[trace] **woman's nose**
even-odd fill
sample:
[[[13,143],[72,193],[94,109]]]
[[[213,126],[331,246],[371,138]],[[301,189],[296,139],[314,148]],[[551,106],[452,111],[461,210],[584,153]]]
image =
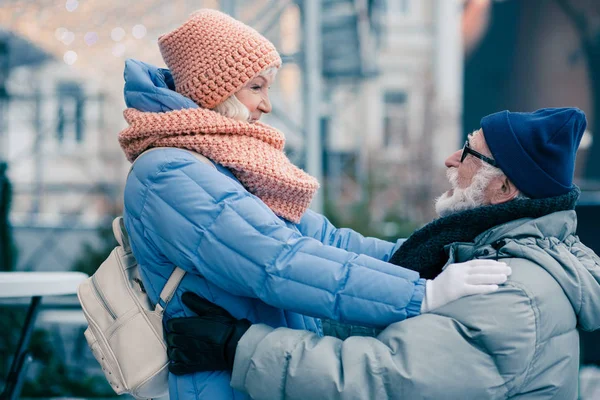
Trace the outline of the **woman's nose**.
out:
[[[259,105],[259,110],[263,113],[267,114],[271,112],[272,110],[272,106],[270,102],[270,100],[268,96],[265,96]]]
[[[454,167],[458,167],[460,163],[460,159],[462,151],[463,150],[458,150],[452,154],[447,158],[445,162],[445,166],[448,168]]]

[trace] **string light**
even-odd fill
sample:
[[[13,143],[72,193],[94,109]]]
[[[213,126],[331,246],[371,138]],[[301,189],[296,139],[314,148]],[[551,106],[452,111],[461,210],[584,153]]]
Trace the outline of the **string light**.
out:
[[[69,31],[67,31],[63,36],[61,41],[66,45],[70,45],[75,39],[75,35],[73,32]]]
[[[73,65],[77,60],[78,57],[76,52],[75,52],[71,50],[66,52],[65,53],[63,57],[64,62],[69,65]]]
[[[65,6],[68,12],[72,12],[76,10],[79,4],[77,0],[67,0]]]
[[[87,45],[90,46],[94,45],[98,40],[98,34],[95,32],[87,32],[84,37],[84,40]]]
[[[138,24],[139,25],[135,25],[132,29],[132,33],[133,37],[137,39],[141,39],[146,35],[147,31],[146,27],[144,25]]]

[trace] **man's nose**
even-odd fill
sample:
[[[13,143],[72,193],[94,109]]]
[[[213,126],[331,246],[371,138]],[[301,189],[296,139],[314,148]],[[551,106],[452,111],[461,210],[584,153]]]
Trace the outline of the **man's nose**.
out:
[[[454,167],[458,167],[460,163],[460,159],[462,151],[458,150],[452,154],[447,158],[445,162],[445,166],[448,168]]]

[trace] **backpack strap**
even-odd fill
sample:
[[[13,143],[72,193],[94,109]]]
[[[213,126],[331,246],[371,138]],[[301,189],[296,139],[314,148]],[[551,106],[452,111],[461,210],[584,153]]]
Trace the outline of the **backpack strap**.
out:
[[[174,270],[160,293],[160,298],[156,305],[156,310],[161,316],[162,314],[175,293],[176,289],[183,278],[186,272],[179,267],[175,266]],[[117,240],[126,251],[130,250],[129,240],[122,217],[117,217],[113,223],[113,231]],[[181,149],[190,153],[201,162],[212,166],[215,170],[217,169],[213,162],[201,154],[187,149]],[[129,174],[131,171],[136,161],[140,159],[143,155],[156,150],[168,148],[169,147],[155,147],[145,151],[136,158],[129,169]],[[160,299],[164,303],[164,307],[161,303]]]
[[[180,268],[176,266],[162,290],[160,294],[160,299],[164,304],[164,308],[159,301],[156,306],[156,310],[162,315],[168,303],[172,298],[176,289],[183,278],[186,272]],[[131,249],[127,232],[125,228],[122,216],[114,218],[112,226],[114,235],[117,241],[123,248],[126,253],[131,252]]]
[[[162,290],[160,294],[160,299],[164,303],[164,307],[159,300],[156,305],[156,309],[160,315],[162,315],[169,302],[172,298],[175,293],[176,289],[183,278],[186,272],[182,269],[176,266],[168,280]]]
[[[119,244],[123,248],[126,253],[130,253],[131,249],[128,235],[125,229],[124,222],[122,216],[114,218],[112,225],[113,233],[115,238]]]

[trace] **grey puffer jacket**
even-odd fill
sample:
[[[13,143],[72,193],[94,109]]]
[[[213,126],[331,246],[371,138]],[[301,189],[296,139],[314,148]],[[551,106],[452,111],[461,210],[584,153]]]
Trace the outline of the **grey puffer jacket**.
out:
[[[556,399],[564,400],[576,399],[578,394],[579,342],[577,325],[586,330],[600,329],[600,258],[576,238],[576,215],[574,211],[561,211],[536,219],[522,219],[498,226],[479,235],[473,243],[455,243],[449,246],[450,263],[479,258],[499,258],[512,267],[513,273],[509,281],[493,294],[466,297],[427,314],[391,325],[376,338],[351,337],[343,341],[332,337],[320,338],[311,332],[255,325],[244,336],[238,346],[231,383],[234,388],[245,391],[255,399]]]

